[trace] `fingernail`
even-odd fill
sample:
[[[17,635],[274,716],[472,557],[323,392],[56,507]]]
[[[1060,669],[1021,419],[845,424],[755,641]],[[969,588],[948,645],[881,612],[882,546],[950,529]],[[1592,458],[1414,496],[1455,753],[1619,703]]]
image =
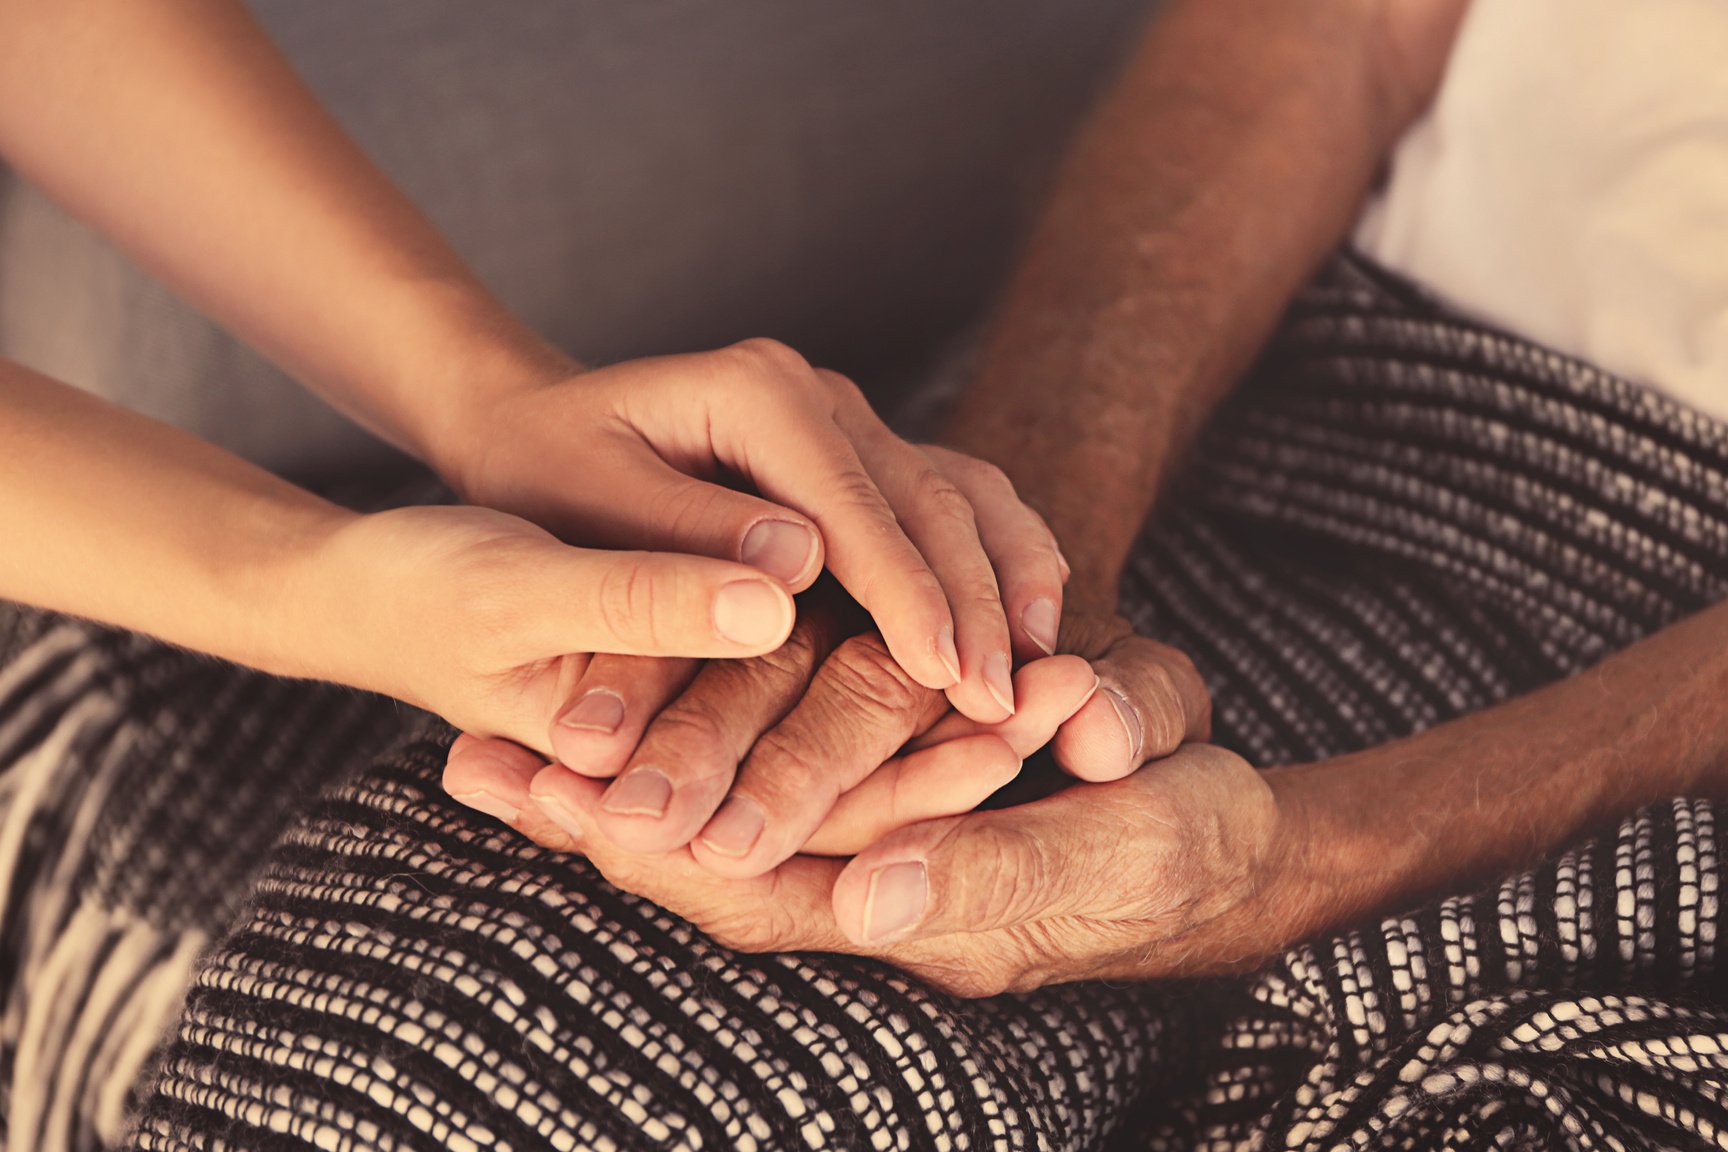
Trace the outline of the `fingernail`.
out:
[[[783,592],[764,582],[744,579],[725,585],[716,594],[713,612],[716,631],[724,638],[738,644],[754,648],[780,641],[790,632],[792,611],[789,599]]]
[[[864,912],[865,941],[869,943],[885,942],[908,931],[924,916],[928,898],[928,878],[924,862],[912,861],[893,864],[879,869],[872,874],[867,891]]]
[[[1059,631],[1059,612],[1053,600],[1046,598],[1039,598],[1031,602],[1022,613],[1021,623],[1029,638],[1048,655],[1054,655]]]
[[[746,797],[728,797],[702,832],[700,838],[703,844],[718,854],[733,858],[743,857],[755,846],[764,828],[764,814],[756,802]]]
[[[535,797],[536,804],[541,813],[550,820],[573,840],[579,842],[586,838],[580,822],[564,802],[550,797]]]
[[[1009,656],[1005,653],[998,652],[987,655],[984,665],[984,679],[985,685],[991,696],[1012,716],[1015,711],[1013,687]]]
[[[451,794],[454,799],[466,806],[491,816],[507,824],[513,824],[519,815],[520,808],[489,792],[481,790],[460,794]]]
[[[1131,760],[1138,761],[1142,743],[1142,728],[1137,712],[1121,694],[1113,689],[1106,687],[1103,691],[1107,699],[1115,710],[1123,726],[1128,744],[1128,749]]]
[[[604,810],[615,815],[631,815],[658,818],[664,815],[672,795],[672,786],[668,778],[655,768],[638,768],[627,772],[606,790],[601,806]]]
[[[625,705],[620,695],[609,690],[597,689],[587,693],[558,717],[558,723],[565,727],[613,734],[618,730],[624,716]]]
[[[1060,547],[1053,539],[1052,543],[1055,550],[1055,555],[1058,562],[1062,578],[1066,582],[1071,575],[1071,568]]]
[[[804,575],[815,555],[817,542],[813,533],[803,525],[786,521],[764,520],[753,525],[743,539],[740,552],[740,561],[790,585]]]
[[[938,635],[934,644],[935,654],[952,678],[952,682],[944,687],[951,687],[962,679],[952,627],[944,627]]]

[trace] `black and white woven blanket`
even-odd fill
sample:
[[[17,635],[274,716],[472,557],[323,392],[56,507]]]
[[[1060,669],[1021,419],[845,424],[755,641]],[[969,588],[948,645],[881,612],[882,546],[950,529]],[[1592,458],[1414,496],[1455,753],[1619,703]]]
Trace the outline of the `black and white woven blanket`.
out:
[[[88,625],[13,608],[0,615],[0,1067],[8,1148],[47,1152],[125,1139],[136,1149],[619,1149],[1642,1148],[1728,1145],[1728,995],[1717,959],[1723,848],[1710,804],[1675,798],[1529,873],[1296,948],[1254,978],[1196,985],[1078,985],[980,1002],[950,1000],[877,963],[827,956],[736,956],[664,911],[448,800],[436,785],[448,731],[371,697],[259,676]],[[1403,285],[1347,259],[1302,297],[1255,377],[1214,427],[1165,518],[1145,535],[1123,592],[1135,623],[1192,653],[1217,698],[1217,739],[1266,766],[1382,743],[1573,673],[1728,592],[1728,430],[1649,391],[1443,313]]]

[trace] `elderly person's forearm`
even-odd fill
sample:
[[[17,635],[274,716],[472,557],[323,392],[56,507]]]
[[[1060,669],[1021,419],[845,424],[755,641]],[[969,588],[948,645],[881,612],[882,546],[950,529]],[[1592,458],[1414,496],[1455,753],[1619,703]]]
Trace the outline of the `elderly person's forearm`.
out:
[[[1274,771],[1269,777],[1291,836],[1286,895],[1302,900],[1312,930],[1412,905],[1424,896],[1487,881],[1545,858],[1591,831],[1665,796],[1728,796],[1728,726],[1723,725],[1721,701],[1728,695],[1728,605],[1718,605],[1661,631],[1563,682],[1395,743],[1319,763]]]
[[[950,435],[956,446],[999,463],[1051,521],[1076,569],[1072,595],[1109,601],[1132,538],[1151,509],[1161,482],[1221,396],[1244,373],[1292,295],[1348,230],[1383,159],[1435,88],[1464,0],[1338,0],[1289,6],[1252,0],[1174,0],[1152,26],[1119,82],[1082,133],[993,328],[978,380],[958,410]]]

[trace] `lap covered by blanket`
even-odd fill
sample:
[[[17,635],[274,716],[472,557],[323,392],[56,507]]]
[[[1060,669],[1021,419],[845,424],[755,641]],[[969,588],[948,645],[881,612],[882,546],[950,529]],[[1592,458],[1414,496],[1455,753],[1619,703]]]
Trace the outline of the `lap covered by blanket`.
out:
[[[1082,984],[976,1002],[954,1001],[874,962],[822,955],[733,955],[666,911],[611,887],[580,859],[547,852],[443,796],[437,784],[449,731],[388,703],[338,689],[273,680],[80,623],[8,608],[0,635],[0,1072],[8,1148],[90,1148],[120,1138],[141,1149],[1018,1148],[1716,1146],[1724,1139],[1728,1005],[1716,956],[1722,847],[1709,803],[1681,798],[1652,807],[1532,872],[1297,947],[1254,977],[1187,986]],[[1406,285],[1347,257],[1303,294],[1259,368],[1207,435],[1167,513],[1143,537],[1122,590],[1135,625],[1189,652],[1214,691],[1216,738],[1262,766],[1309,760],[1391,740],[1565,676],[1723,596],[1728,575],[1728,430],[1651,392],[1445,313]]]

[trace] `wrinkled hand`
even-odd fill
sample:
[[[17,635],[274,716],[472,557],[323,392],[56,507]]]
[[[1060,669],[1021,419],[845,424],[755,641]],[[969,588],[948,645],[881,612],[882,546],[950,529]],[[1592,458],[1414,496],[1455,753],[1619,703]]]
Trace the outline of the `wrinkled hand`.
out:
[[[896,659],[921,686],[946,691],[957,710],[979,721],[1000,721],[1012,711],[1011,655],[1050,650],[1060,609],[1062,573],[1054,542],[1039,518],[1023,509],[1000,470],[943,449],[920,450],[891,433],[848,379],[813,368],[794,352],[771,340],[752,340],[718,351],[636,360],[483,397],[446,430],[434,455],[440,470],[469,502],[517,514],[583,546],[682,552],[747,563],[801,591],[826,566],[871,615]],[[1004,549],[1017,555],[1011,568],[992,562]],[[670,622],[653,621],[658,635],[671,640]],[[726,486],[733,479],[744,481],[755,495]]]
[[[1299,880],[1299,824],[1285,816],[1271,782],[1236,756],[1213,746],[1191,745],[1116,782],[1079,784],[1028,805],[922,822],[892,833],[847,862],[802,854],[747,880],[715,876],[686,852],[647,857],[614,846],[583,808],[566,829],[527,818],[522,826],[554,849],[583,852],[612,883],[655,901],[688,919],[725,946],[745,951],[833,951],[880,957],[957,996],[984,996],[1091,978],[1131,980],[1218,974],[1252,968],[1311,930],[1316,920]],[[496,771],[512,773],[539,794],[544,777],[570,775],[508,744],[473,742],[464,753],[496,760]]]
[[[980,542],[993,571],[998,574],[1004,603],[1023,606],[1019,614],[1023,622],[1013,653],[1023,661],[1055,653],[1066,567],[1043,520],[1014,496],[1012,489],[995,469],[935,445],[920,450],[930,462],[971,504]],[[559,760],[584,776],[611,777],[621,773],[653,719],[689,686],[697,666],[687,661],[602,656],[591,663],[551,725],[550,740]],[[833,593],[805,597],[802,611],[827,612],[808,632],[794,632],[794,643],[814,643],[819,650],[817,661],[799,660],[796,651],[784,662],[804,673],[803,685],[839,639],[866,630],[867,618],[854,611],[843,635],[837,635]],[[802,686],[781,675],[770,695],[784,698],[774,715],[783,716],[798,696],[786,694]],[[711,689],[703,695],[717,710],[729,707],[724,693]],[[912,686],[922,684],[914,673],[907,674]],[[715,671],[710,678],[724,678],[728,673]],[[987,718],[1003,720],[1005,712]]]
[[[858,812],[855,843],[809,846],[858,855],[849,862],[792,853],[799,825],[773,845],[717,862],[705,846],[644,853],[631,825],[601,806],[601,785],[502,741],[462,739],[452,751],[445,785],[471,801],[482,786],[503,800],[490,808],[543,845],[586,854],[613,882],[684,915],[728,945],[747,950],[838,950],[883,957],[951,991],[974,996],[1092,977],[1141,978],[1226,971],[1256,963],[1296,937],[1306,911],[1284,893],[1296,849],[1267,779],[1225,750],[1189,743],[1167,756],[1166,742],[1203,730],[1210,713],[1191,664],[1164,646],[1134,636],[1114,617],[1080,617],[1063,639],[1094,654],[1122,698],[1114,702],[1095,692],[1065,721],[1043,718],[1069,768],[1100,778],[1018,807],[922,819],[921,814],[950,800],[971,801],[962,783],[946,798],[940,790],[973,755],[916,778],[905,767],[930,749],[990,740],[951,713],[911,740],[897,767],[866,776],[831,813]],[[833,789],[807,766],[824,733],[845,733],[837,747],[864,751],[858,765],[892,753],[918,711],[915,700],[863,724],[835,725],[836,716],[858,715],[857,697],[838,687],[857,673],[892,677],[898,670],[879,645],[863,664],[848,658],[838,681],[819,675],[806,696],[814,722],[786,747],[794,803],[803,787]],[[907,688],[902,680],[865,681],[867,701]],[[979,798],[1003,778],[982,766],[970,780]],[[761,661],[741,661],[723,667],[772,675]],[[1159,758],[1123,776],[1120,765],[1129,757]],[[868,645],[842,643],[835,654],[870,652]],[[694,741],[699,749],[717,743],[709,729]],[[826,668],[811,651],[806,666]]]
[[[911,821],[969,811],[1015,777],[1024,758],[1054,738],[1057,761],[1078,778],[1110,781],[1209,732],[1209,699],[1190,661],[1166,646],[1136,636],[1117,618],[1077,617],[1064,628],[1063,643],[1096,655],[1096,671],[1072,656],[1047,657],[1024,666],[1015,678],[1023,707],[1005,723],[986,727],[948,710],[940,695],[917,684],[901,669],[842,596],[811,592],[787,645],[761,659],[708,665],[689,683],[685,665],[653,660],[595,660],[575,692],[580,701],[650,701],[653,719],[611,729],[555,724],[552,740],[565,763],[584,767],[586,776],[617,776],[609,786],[573,775],[540,777],[531,801],[518,774],[498,772],[498,757],[452,755],[445,786],[454,797],[513,822],[523,807],[541,807],[555,823],[571,824],[566,808],[582,808],[613,843],[637,853],[664,853],[686,848],[715,874],[744,877],[766,872],[798,852],[848,853]]]
[[[523,808],[543,809],[553,824],[572,825],[567,809],[581,809],[612,842],[632,852],[654,854],[684,849],[718,875],[745,877],[768,871],[795,853],[850,853],[908,822],[969,811],[1015,777],[1024,758],[1053,738],[1058,763],[1081,780],[1110,781],[1209,733],[1210,700],[1191,662],[1169,647],[1137,636],[1119,618],[1078,616],[1065,625],[1062,642],[1096,657],[1092,667],[1070,656],[1044,658],[1023,667],[1015,678],[1023,708],[1005,723],[986,727],[948,710],[940,696],[911,680],[841,596],[812,592],[785,647],[757,660],[709,664],[691,682],[692,664],[659,660],[595,660],[573,692],[579,703],[553,728],[552,741],[564,763],[582,767],[588,777],[617,776],[609,786],[572,774],[539,776],[531,798],[526,776],[499,768],[517,761],[466,739],[452,751],[444,783],[452,796],[519,826]],[[590,723],[581,711],[599,697],[612,707],[606,726]],[[636,701],[638,722],[624,725],[622,701]]]
[[[1120,779],[1146,763],[1174,753],[1183,743],[1208,740],[1211,732],[1211,702],[1209,692],[1190,658],[1173,647],[1136,634],[1128,622],[1116,613],[1070,608],[1064,618],[1056,651],[1088,659],[1099,678],[1099,693],[1059,729],[1052,752],[1063,769],[1078,779],[1098,782]]]
[[[510,822],[538,839],[548,824],[568,830],[587,818],[615,843],[637,854],[683,853],[722,875],[760,875],[798,852],[848,854],[909,823],[971,810],[1015,776],[1023,760],[1091,698],[1098,680],[1084,660],[1049,656],[1025,665],[1014,677],[1022,707],[1005,722],[984,726],[952,712],[941,694],[915,683],[846,598],[830,588],[809,593],[790,640],[779,650],[757,659],[711,662],[638,734],[594,734],[601,754],[621,756],[624,770],[610,785],[559,766],[535,776],[503,741],[461,740],[451,752],[444,785],[453,796]],[[649,674],[667,661],[630,661]]]

